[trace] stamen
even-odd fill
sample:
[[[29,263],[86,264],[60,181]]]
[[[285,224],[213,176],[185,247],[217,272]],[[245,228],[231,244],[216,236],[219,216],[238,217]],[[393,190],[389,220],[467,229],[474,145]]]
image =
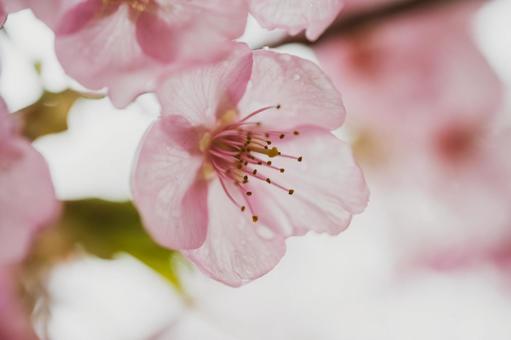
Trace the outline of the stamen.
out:
[[[266,173],[265,168],[277,171],[283,175],[287,169],[273,165],[274,158],[279,157],[288,158],[301,162],[304,157],[285,154],[278,149],[278,140],[291,136],[297,136],[300,132],[296,130],[286,131],[277,131],[260,129],[260,122],[247,121],[255,116],[270,109],[281,109],[281,104],[277,105],[264,107],[251,113],[238,122],[224,122],[228,125],[221,125],[217,131],[209,135],[204,135],[200,149],[207,154],[207,159],[213,169],[217,174],[223,189],[231,202],[243,212],[249,211],[254,223],[258,221],[259,217],[254,211],[251,202],[254,195],[253,189],[246,184],[254,182],[250,177],[269,184],[286,192],[290,195],[294,194],[295,190],[284,186],[274,181],[275,178]],[[228,189],[231,181],[236,187],[240,195],[236,195],[236,199],[245,201],[243,205],[237,202]]]
[[[242,123],[258,114],[268,110],[271,109],[280,109],[280,103],[279,105],[271,106],[264,107],[255,111],[251,113],[241,120],[240,119],[239,123]]]

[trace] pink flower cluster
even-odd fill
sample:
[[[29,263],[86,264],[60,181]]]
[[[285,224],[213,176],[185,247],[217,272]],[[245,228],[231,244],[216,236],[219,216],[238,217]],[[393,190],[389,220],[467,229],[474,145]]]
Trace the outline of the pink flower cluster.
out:
[[[342,7],[342,0],[293,1],[267,0],[65,0],[3,0],[6,11],[11,12],[24,8],[31,8],[36,15],[50,26],[56,33],[56,53],[66,72],[88,88],[99,89],[106,87],[115,106],[124,107],[141,93],[155,90],[158,78],[163,74],[192,68],[197,65],[217,62],[227,56],[234,44],[232,40],[240,37],[244,30],[249,10],[266,28],[281,28],[295,34],[306,28],[309,39],[316,39],[335,18]]]
[[[508,204],[511,197],[511,164],[508,156],[504,156],[510,146],[509,130],[502,129],[498,121],[503,97],[503,85],[478,48],[473,38],[472,18],[482,2],[470,1],[435,7],[392,18],[386,22],[360,29],[352,34],[332,38],[320,44],[316,51],[322,65],[344,96],[345,103],[351,113],[349,123],[356,132],[359,155],[374,179],[373,188],[380,187],[383,192],[393,192],[380,200],[386,204],[394,223],[389,235],[401,250],[405,262],[446,269],[464,266],[484,259],[503,262],[509,261],[509,241],[511,237],[511,212]]]
[[[120,107],[127,106],[139,93],[155,91],[162,105],[162,116],[150,128],[142,141],[134,169],[132,183],[134,200],[151,235],[163,246],[179,250],[210,276],[232,286],[237,286],[261,276],[273,268],[284,254],[286,238],[312,231],[337,234],[348,226],[353,215],[362,211],[367,204],[368,193],[362,173],[353,158],[349,147],[330,132],[343,124],[345,113],[340,95],[322,71],[312,63],[293,56],[267,51],[252,52],[246,45],[234,42],[243,32],[249,12],[266,28],[281,28],[294,35],[303,30],[309,39],[316,39],[336,17],[342,6],[341,0],[294,1],[254,0],[3,0],[3,8],[8,13],[28,7],[56,33],[55,46],[57,56],[66,72],[89,89],[106,88],[113,103]]]

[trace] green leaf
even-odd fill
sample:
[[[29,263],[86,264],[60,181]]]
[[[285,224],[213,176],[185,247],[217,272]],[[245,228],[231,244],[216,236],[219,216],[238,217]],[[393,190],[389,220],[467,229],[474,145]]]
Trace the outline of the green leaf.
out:
[[[175,263],[179,254],[174,251],[164,248],[155,243],[143,228],[140,217],[132,203],[128,202],[114,202],[95,199],[68,201],[64,203],[64,211],[55,231],[70,242],[81,246],[88,252],[101,258],[110,259],[120,253],[127,253],[138,259],[161,275],[180,291],[182,291],[175,269]]]

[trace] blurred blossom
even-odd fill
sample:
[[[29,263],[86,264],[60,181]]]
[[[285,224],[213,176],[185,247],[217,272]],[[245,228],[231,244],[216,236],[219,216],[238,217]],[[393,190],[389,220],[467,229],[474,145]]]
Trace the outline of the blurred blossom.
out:
[[[307,0],[250,0],[250,12],[258,21],[262,26],[268,29],[273,29],[278,28],[287,30],[290,34],[295,35],[305,29],[307,38],[311,40],[317,39],[323,32],[334,20],[343,6],[344,0],[317,0],[313,1]]]
[[[55,218],[59,210],[59,205],[56,199],[47,165],[44,159],[31,145],[28,141],[18,135],[14,122],[8,114],[4,103],[0,101],[0,188],[0,214],[1,218],[0,223],[0,265],[16,262],[22,259],[26,252],[35,232],[49,223]]]
[[[2,24],[5,22],[7,15],[7,14],[4,7],[2,3],[0,1],[0,27],[4,25]]]
[[[60,209],[54,193],[47,165],[41,155],[33,148],[29,142],[19,136],[14,122],[8,114],[5,104],[1,100],[0,105],[0,248],[0,338],[4,340],[22,340],[34,338],[28,319],[20,298],[17,279],[14,272],[14,265],[21,261],[27,252],[34,235],[40,228],[45,226],[53,220]]]
[[[162,117],[150,127],[141,144],[133,175],[133,196],[147,227],[157,241],[168,247],[180,250],[210,276],[232,286],[238,286],[265,274],[276,265],[285,252],[285,238],[311,231],[338,234],[348,226],[353,214],[359,213],[366,207],[368,194],[363,177],[351,154],[350,148],[329,132],[341,125],[345,114],[339,94],[317,66],[300,58],[268,51],[252,52],[242,44],[229,60],[217,65],[173,77],[164,82],[158,94],[162,104]]]
[[[96,89],[108,87],[110,96],[115,105],[125,107],[138,94],[153,90],[157,79],[163,70],[174,70],[186,68],[196,64],[216,60],[224,56],[232,46],[230,40],[241,35],[245,26],[247,14],[245,0],[233,0],[197,1],[192,4],[186,1],[113,1],[89,0],[80,2],[53,0],[41,7],[41,0],[30,1],[30,7],[38,17],[47,23],[56,33],[56,46],[57,56],[68,74],[89,88]],[[48,7],[54,8],[49,16]]]
[[[410,13],[373,26],[366,26],[346,35],[328,40],[317,48],[318,57],[343,94],[347,108],[351,114],[349,124],[355,131],[354,141],[357,155],[371,174],[370,183],[383,186],[389,193],[379,199],[387,200],[389,212],[395,223],[394,234],[399,247],[421,258],[436,258],[429,265],[450,266],[465,261],[469,253],[488,248],[510,232],[511,213],[507,205],[511,194],[509,161],[502,152],[509,149],[509,138],[503,138],[494,121],[495,115],[501,104],[502,84],[474,44],[471,28],[473,14],[478,7],[478,2],[464,2],[453,5],[443,5]]]
[[[29,319],[27,311],[20,297],[18,284],[12,270],[2,265],[0,268],[0,339],[5,340],[26,340],[37,339],[32,329],[32,326]]]

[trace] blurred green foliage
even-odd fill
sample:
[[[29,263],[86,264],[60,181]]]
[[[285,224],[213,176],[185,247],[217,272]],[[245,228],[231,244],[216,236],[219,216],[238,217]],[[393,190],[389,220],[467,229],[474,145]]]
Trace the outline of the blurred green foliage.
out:
[[[81,98],[90,99],[99,99],[103,96],[78,92],[70,89],[67,89],[61,92],[55,92],[45,91],[42,95],[36,102],[17,112],[18,116],[22,122],[22,134],[30,140],[34,140],[39,137],[44,135],[61,132],[67,130],[67,119],[69,111],[76,101]]]
[[[90,254],[106,259],[110,259],[121,253],[127,253],[138,259],[161,275],[179,291],[183,292],[175,269],[175,265],[180,255],[176,252],[162,247],[155,243],[143,228],[139,214],[131,202],[114,202],[95,199],[85,199],[87,200],[68,201],[63,203],[63,211],[61,217],[54,228],[40,238],[38,242],[37,257],[54,258],[58,259],[72,250],[76,250],[77,246],[82,248]]]

